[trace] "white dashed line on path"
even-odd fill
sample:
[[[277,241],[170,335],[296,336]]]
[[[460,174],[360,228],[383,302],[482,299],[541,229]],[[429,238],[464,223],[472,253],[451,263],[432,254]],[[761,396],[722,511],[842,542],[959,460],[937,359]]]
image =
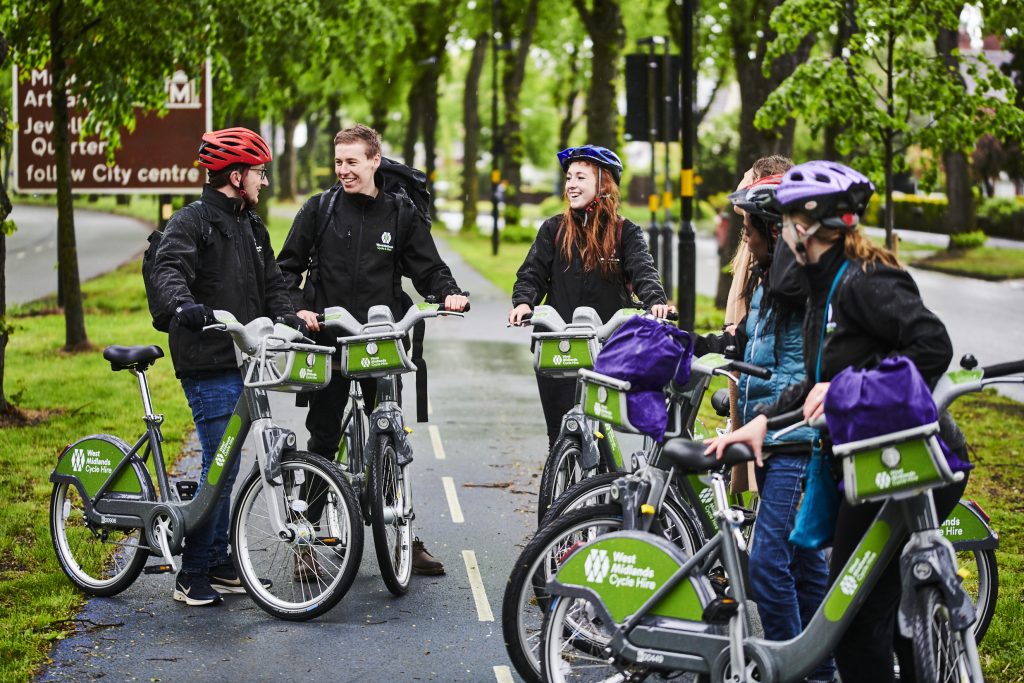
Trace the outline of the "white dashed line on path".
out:
[[[510,668],[507,666],[494,666],[493,669],[497,683],[513,683],[513,680]]]
[[[469,580],[478,615],[479,621],[494,621],[494,616],[488,601],[482,580],[474,551],[470,550],[463,550],[462,553],[466,567]]]
[[[464,523],[464,517],[458,499],[453,477],[442,477],[442,481],[449,507],[452,523]]]
[[[436,459],[441,460],[446,459],[446,456],[438,427],[431,424],[428,428],[431,441]]]

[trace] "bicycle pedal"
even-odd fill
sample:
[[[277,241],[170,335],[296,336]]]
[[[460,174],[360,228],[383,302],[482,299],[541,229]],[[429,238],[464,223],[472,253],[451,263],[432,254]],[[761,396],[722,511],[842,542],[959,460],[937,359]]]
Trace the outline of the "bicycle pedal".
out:
[[[144,567],[143,572],[146,574],[155,574],[170,573],[174,571],[172,565],[168,564],[159,564],[155,565],[149,565]]]
[[[708,579],[716,593],[720,597],[725,597],[727,593],[730,584],[728,579],[722,571],[714,571],[708,575]]]
[[[186,501],[193,500],[200,484],[196,481],[189,481],[188,480],[175,482],[175,486],[181,501]]]
[[[729,597],[721,596],[711,601],[704,609],[702,620],[707,623],[718,624],[727,624],[731,618],[738,613],[739,603],[734,599]]]

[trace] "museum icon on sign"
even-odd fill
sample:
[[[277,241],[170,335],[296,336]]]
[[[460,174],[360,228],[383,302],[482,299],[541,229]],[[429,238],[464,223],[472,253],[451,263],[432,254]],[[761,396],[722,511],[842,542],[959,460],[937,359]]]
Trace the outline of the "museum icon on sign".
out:
[[[199,79],[190,79],[184,70],[176,70],[172,76],[166,81],[167,99],[167,108],[172,109],[197,109],[202,106]]]

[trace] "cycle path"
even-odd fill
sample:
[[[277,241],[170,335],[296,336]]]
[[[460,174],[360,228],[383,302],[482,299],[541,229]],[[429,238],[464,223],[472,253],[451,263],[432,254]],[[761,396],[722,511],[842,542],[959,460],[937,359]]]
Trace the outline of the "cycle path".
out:
[[[52,662],[38,677],[38,681],[127,680],[159,681],[266,680],[300,677],[303,681],[517,681],[504,649],[500,625],[500,603],[508,573],[534,524],[537,487],[546,443],[525,330],[507,330],[503,323],[509,300],[439,241],[439,247],[463,286],[472,292],[473,309],[465,319],[428,320],[426,355],[430,375],[431,425],[416,424],[414,392],[406,390],[407,419],[413,428],[416,532],[449,571],[444,577],[413,577],[410,592],[400,599],[389,595],[380,578],[368,527],[363,560],[354,586],[338,606],[318,620],[301,623],[275,620],[244,596],[228,596],[220,608],[189,608],[171,601],[172,575],[143,576],[121,596],[91,599],[80,614],[76,633],[59,643],[52,652]],[[275,395],[275,415],[280,423],[297,431],[304,444],[303,412],[295,408],[291,395]],[[248,472],[253,455],[248,447],[241,472]],[[199,458],[193,454],[181,466],[197,468]],[[480,580],[470,578],[477,566]]]

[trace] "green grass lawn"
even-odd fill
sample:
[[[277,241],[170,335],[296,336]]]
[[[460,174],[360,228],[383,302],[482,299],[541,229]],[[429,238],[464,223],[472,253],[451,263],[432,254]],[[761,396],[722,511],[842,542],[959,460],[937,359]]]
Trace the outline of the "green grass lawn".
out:
[[[963,275],[990,280],[999,280],[1024,278],[1024,249],[1010,249],[984,246],[964,251],[939,251],[928,257],[914,261],[913,266],[957,275]]]
[[[108,344],[166,344],[166,337],[151,328],[138,261],[84,284],[87,331],[95,350],[71,355],[60,351],[64,341],[64,322],[51,299],[9,310],[14,329],[6,356],[5,392],[40,421],[30,426],[0,428],[0,496],[4,511],[0,518],[0,681],[28,679],[45,664],[51,645],[71,632],[70,624],[84,601],[59,569],[50,543],[47,517],[50,488],[48,477],[62,448],[83,435],[108,431],[128,438],[142,432],[141,406],[134,377],[126,373],[112,373],[100,352]],[[1024,626],[1024,447],[1024,406],[988,393],[960,400],[954,411],[973,445],[976,467],[967,493],[985,507],[1002,539],[999,553],[1000,595],[996,617],[980,649],[988,680],[998,683],[1024,682],[1024,650],[1018,642]],[[189,410],[168,358],[158,362],[148,375],[156,411],[165,413],[164,433],[168,458],[175,458],[192,426]],[[507,292],[528,245],[501,245],[509,264],[489,263],[478,256],[489,253],[486,238],[448,237],[454,247]],[[274,204],[270,226],[275,246],[281,245],[298,205]],[[698,302],[698,315],[712,316],[705,303]]]

